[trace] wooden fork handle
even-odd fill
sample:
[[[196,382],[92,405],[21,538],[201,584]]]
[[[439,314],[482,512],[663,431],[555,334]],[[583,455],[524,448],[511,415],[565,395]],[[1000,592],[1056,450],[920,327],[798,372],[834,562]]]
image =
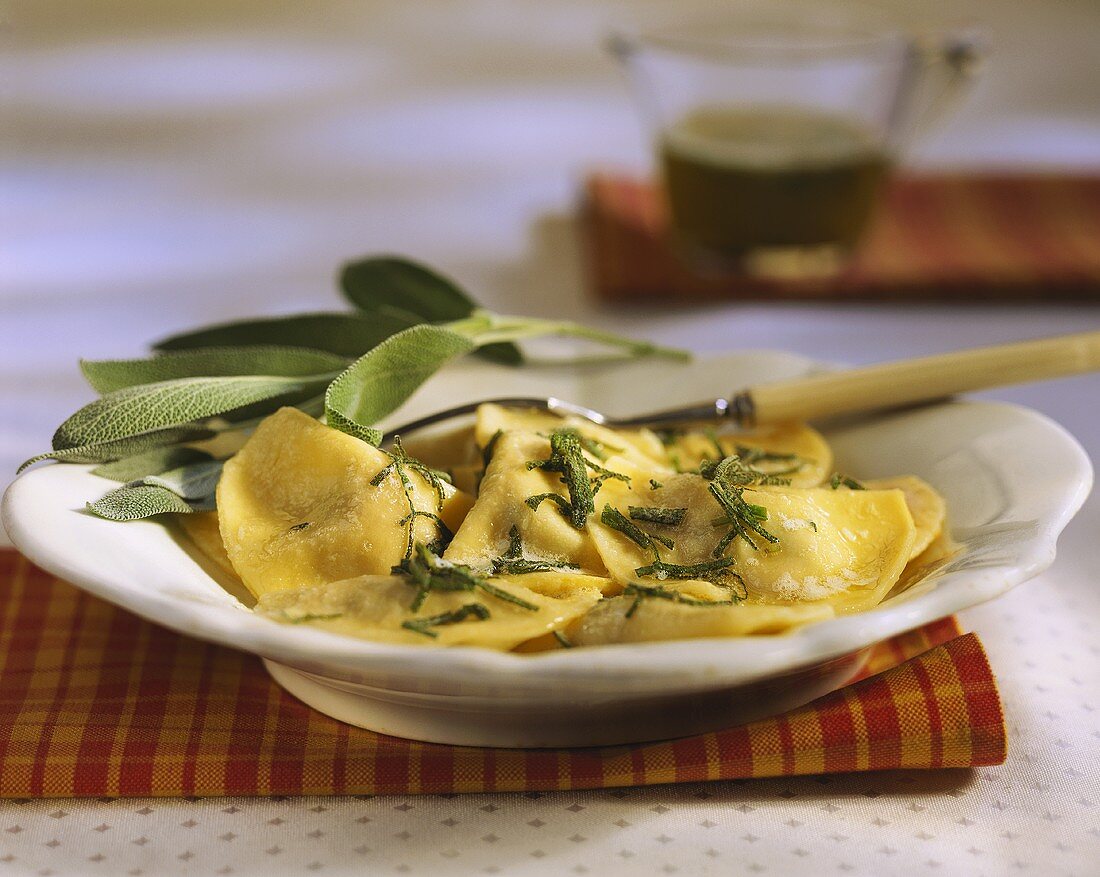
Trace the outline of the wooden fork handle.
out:
[[[955,394],[1072,375],[1100,370],[1100,330],[1024,342],[971,349],[909,360],[880,364],[753,387],[729,401],[736,417],[736,408],[752,408],[748,418],[758,423],[775,423],[794,420],[812,420],[834,415],[896,407],[948,397]]]

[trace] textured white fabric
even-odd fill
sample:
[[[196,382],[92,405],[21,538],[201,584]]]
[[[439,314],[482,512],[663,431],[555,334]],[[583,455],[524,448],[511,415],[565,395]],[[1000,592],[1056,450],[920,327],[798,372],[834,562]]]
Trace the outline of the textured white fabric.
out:
[[[647,875],[845,873],[876,875],[1096,875],[1100,853],[1100,655],[1095,634],[1100,595],[1086,577],[1074,577],[1063,562],[1058,571],[966,616],[965,623],[982,635],[1000,676],[1010,735],[1010,758],[1005,766],[974,771],[902,772],[779,780],[727,782],[585,793],[355,798],[328,798],[7,802],[0,806],[0,873],[76,875],[241,874],[360,874]],[[1066,546],[1066,556],[1094,554],[1081,528]]]
[[[644,149],[624,86],[596,44],[601,25],[619,6],[575,0],[296,3],[106,0],[80,4],[23,3],[13,20],[16,43],[5,59],[3,256],[0,265],[0,474],[43,447],[60,418],[89,397],[73,358],[136,355],[150,338],[194,324],[254,313],[335,306],[333,266],[357,253],[394,249],[424,258],[464,280],[491,307],[536,315],[562,314],[703,349],[773,346],[839,361],[864,362],[1087,328],[1100,324],[1094,311],[1036,306],[1006,309],[720,306],[672,312],[638,308],[604,312],[585,300],[574,230],[567,221],[583,169],[597,165],[642,166]],[[1095,875],[1100,872],[1100,549],[1100,502],[1093,498],[1069,530],[1052,571],[963,620],[985,640],[1002,683],[1010,731],[1010,760],[994,769],[728,783],[580,794],[352,799],[7,802],[0,804],[0,873],[78,875],[377,873],[558,875],[803,873]],[[1100,58],[1094,50],[1100,15],[1095,4],[973,0],[962,5],[988,24],[996,52],[972,102],[920,149],[924,163],[1096,162],[1100,157]],[[1100,457],[1100,377],[992,394],[1036,407],[1063,423]]]

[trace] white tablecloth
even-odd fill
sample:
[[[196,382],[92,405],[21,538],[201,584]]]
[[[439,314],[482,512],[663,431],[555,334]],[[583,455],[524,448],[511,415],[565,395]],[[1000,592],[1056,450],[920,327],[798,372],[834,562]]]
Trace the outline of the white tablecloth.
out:
[[[504,311],[565,315],[702,349],[774,346],[832,360],[866,362],[1100,326],[1098,314],[1088,308],[714,306],[668,313],[636,308],[604,312],[585,298],[571,213],[580,177],[590,166],[644,166],[641,136],[622,82],[595,45],[600,28],[619,7],[591,2],[332,2],[323,4],[114,2],[60,5],[42,0],[14,15],[15,45],[3,61],[5,176],[0,295],[0,474],[47,445],[52,428],[90,395],[77,376],[74,358],[137,355],[149,339],[191,325],[240,315],[336,306],[332,274],[339,261],[360,253],[395,250],[423,258],[462,279],[486,304]],[[726,783],[596,793],[369,799],[34,801],[0,803],[0,873],[22,874],[480,873],[629,875],[761,873],[1100,874],[1100,548],[1100,501],[1093,498],[1067,531],[1052,570],[997,602],[966,613],[964,623],[981,634],[1001,680],[1010,731],[1010,760],[991,769]],[[1090,3],[1023,4],[974,0],[963,9],[986,23],[997,52],[969,105],[922,146],[915,158],[925,164],[1100,164],[1099,10]],[[1033,406],[1065,424],[1100,458],[1100,378],[1093,376],[991,394]]]

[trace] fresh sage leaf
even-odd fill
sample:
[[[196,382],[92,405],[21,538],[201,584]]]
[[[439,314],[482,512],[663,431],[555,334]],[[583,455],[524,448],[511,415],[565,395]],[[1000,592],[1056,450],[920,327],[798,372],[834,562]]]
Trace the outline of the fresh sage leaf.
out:
[[[170,427],[181,426],[230,412],[261,401],[307,391],[314,386],[320,390],[329,378],[307,379],[259,376],[189,378],[125,388],[109,394],[81,408],[59,427],[53,438],[54,451],[112,441]]]
[[[160,474],[147,476],[141,479],[143,484],[150,486],[158,486],[169,490],[184,499],[193,502],[202,501],[213,497],[223,466],[222,461],[208,460],[178,467]]]
[[[220,431],[251,428],[265,417],[284,407],[295,407],[317,417],[323,412],[323,398],[325,383],[311,383],[307,388],[290,393],[272,396],[255,403],[219,415],[207,424]]]
[[[375,425],[402,405],[417,388],[449,361],[475,349],[475,342],[465,335],[438,326],[420,325],[405,330],[386,340],[356,361],[329,386],[325,400],[326,419],[329,425],[374,445],[381,441],[382,433]]]
[[[96,502],[87,504],[87,509],[96,515],[116,521],[130,521],[167,513],[184,514],[199,511],[206,511],[215,509],[215,491],[223,466],[221,461],[205,460],[175,468],[158,475],[148,475],[109,492]]]
[[[92,474],[117,481],[128,482],[143,478],[150,475],[157,475],[179,467],[213,459],[210,454],[194,448],[183,446],[158,448],[103,464],[92,470]]]
[[[47,460],[69,463],[101,463],[129,458],[153,449],[165,447],[185,442],[200,441],[212,438],[216,433],[208,428],[189,425],[158,430],[111,440],[93,442],[40,454],[25,461],[19,468],[18,473],[36,463]]]
[[[421,264],[397,256],[377,256],[345,264],[341,270],[339,282],[345,297],[360,310],[371,313],[391,313],[399,311],[421,318],[423,322],[440,323],[464,319],[479,309],[477,303],[453,281]],[[513,343],[494,343],[478,349],[477,355],[501,364],[518,365],[523,361],[522,351]]]
[[[388,311],[368,314],[346,313],[313,313],[226,323],[171,336],[153,344],[155,350],[164,351],[216,347],[257,346],[284,346],[309,348],[351,358],[360,356],[391,335],[422,321],[415,316]]]
[[[168,513],[177,513],[184,514],[210,509],[203,507],[193,506],[172,491],[160,486],[139,484],[134,486],[124,486],[111,491],[95,502],[87,504],[87,510],[100,517],[115,521],[131,521]]]
[[[345,264],[341,269],[339,283],[346,298],[360,310],[370,312],[388,308],[407,312],[433,323],[459,320],[471,314],[477,307],[476,303],[451,280],[420,264],[396,256],[380,256],[367,258]]]
[[[251,347],[197,349],[166,353],[149,358],[122,360],[81,360],[80,367],[89,384],[99,393],[105,394],[129,387],[182,378],[251,375],[265,375],[285,377],[302,377],[340,373],[347,365],[347,358],[320,350],[300,348],[255,346]]]

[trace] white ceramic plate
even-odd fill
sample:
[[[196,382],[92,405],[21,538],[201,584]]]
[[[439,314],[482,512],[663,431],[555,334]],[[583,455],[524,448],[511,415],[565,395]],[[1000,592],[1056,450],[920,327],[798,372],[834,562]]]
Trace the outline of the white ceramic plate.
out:
[[[1061,427],[1038,413],[1012,405],[958,401],[824,427],[841,470],[860,478],[913,473],[932,483],[947,499],[952,536],[966,547],[935,576],[869,612],[809,625],[789,635],[625,645],[521,655],[470,648],[441,649],[377,644],[258,617],[213,577],[173,528],[156,522],[110,523],[84,513],[84,504],[114,486],[81,466],[50,464],[18,477],[4,496],[3,521],[15,545],[41,567],[109,601],[177,631],[261,655],[278,682],[312,706],[346,721],[399,736],[458,744],[505,746],[592,745],[658,739],[696,733],[792,708],[849,681],[874,643],[997,596],[1046,568],[1053,561],[1057,536],[1087,497],[1093,474],[1086,453]],[[573,372],[551,367],[515,371],[472,362],[439,375],[402,410],[397,420],[487,396],[555,394],[619,415],[727,394],[750,383],[793,376],[821,368],[807,359],[776,352],[741,352],[679,365],[655,360]]]

